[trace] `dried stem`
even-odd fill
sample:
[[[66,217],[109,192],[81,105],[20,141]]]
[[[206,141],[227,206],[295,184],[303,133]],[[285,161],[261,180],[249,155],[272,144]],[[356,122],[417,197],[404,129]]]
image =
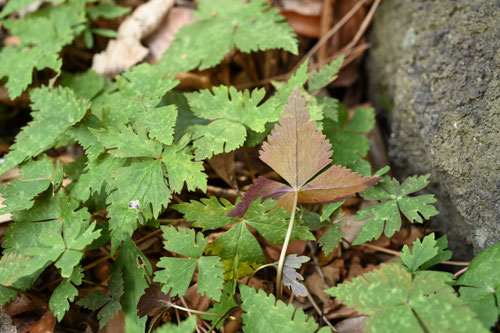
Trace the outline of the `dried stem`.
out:
[[[281,252],[278,265],[277,274],[276,284],[277,292],[277,298],[281,298],[282,294],[282,273],[287,250],[291,236],[292,231],[295,217],[298,199],[298,189],[294,193],[293,205],[290,220],[287,231],[283,246]]]

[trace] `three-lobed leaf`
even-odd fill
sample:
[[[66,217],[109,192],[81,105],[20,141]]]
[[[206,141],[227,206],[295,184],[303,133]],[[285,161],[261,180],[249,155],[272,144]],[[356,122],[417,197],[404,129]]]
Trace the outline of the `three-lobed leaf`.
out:
[[[336,201],[340,201],[351,195],[364,190],[376,183],[380,178],[364,177],[349,170],[336,165],[330,166],[332,153],[331,145],[322,133],[316,129],[316,123],[310,120],[309,112],[305,109],[303,100],[298,89],[296,87],[289,99],[289,105],[285,106],[285,110],[268,141],[263,143],[260,158],[281,176],[289,185],[261,177],[254,181],[239,204],[227,216],[243,216],[251,202],[258,198],[266,199],[270,198],[278,200],[278,205],[291,210],[295,191],[298,192],[298,202],[305,203],[323,204]],[[327,170],[317,175],[321,170],[330,165]]]
[[[301,309],[297,309],[291,305],[287,305],[280,300],[276,300],[273,295],[267,295],[264,290],[256,290],[245,285],[240,284],[240,288],[242,303],[241,307],[244,312],[241,316],[244,325],[242,330],[247,333],[268,331],[273,332],[292,332],[305,333],[314,332],[318,327],[314,320],[306,315]]]
[[[395,179],[388,176],[384,176],[382,181],[376,186],[369,189],[362,194],[362,197],[368,200],[387,200],[378,204],[370,206],[358,211],[358,216],[354,219],[358,221],[369,219],[369,223],[366,223],[352,244],[357,245],[373,239],[377,239],[383,232],[388,238],[401,228],[401,212],[411,223],[420,223],[439,213],[436,208],[432,205],[436,200],[433,195],[428,194],[412,197],[407,197],[407,195],[422,189],[429,183],[429,175],[417,177],[410,177],[401,184]]]
[[[414,277],[399,265],[389,264],[384,264],[377,270],[356,278],[351,281],[326,290],[329,294],[338,298],[344,304],[353,308],[360,313],[369,316],[364,327],[367,332],[392,332],[396,326],[399,331],[415,333],[434,332],[488,332],[470,309],[458,298],[453,289],[447,284],[448,280],[433,272],[426,272],[426,274],[419,274]]]

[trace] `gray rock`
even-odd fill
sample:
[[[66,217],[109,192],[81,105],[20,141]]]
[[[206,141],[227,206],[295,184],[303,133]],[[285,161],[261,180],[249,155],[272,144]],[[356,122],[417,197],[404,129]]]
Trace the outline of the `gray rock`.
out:
[[[368,61],[371,97],[376,107],[384,112],[390,123],[389,153],[397,176],[401,178],[416,174],[432,173],[432,181],[430,189],[439,199],[438,207],[441,212],[433,222],[433,226],[448,234],[451,239],[451,248],[463,257],[467,250],[463,243],[471,243],[476,252],[500,241],[500,48],[500,0],[384,0],[377,11],[370,37],[372,45]]]

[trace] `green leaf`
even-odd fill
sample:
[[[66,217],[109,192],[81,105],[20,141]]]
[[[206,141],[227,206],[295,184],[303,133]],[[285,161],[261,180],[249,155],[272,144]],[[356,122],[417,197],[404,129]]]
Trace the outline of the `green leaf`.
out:
[[[325,256],[329,255],[340,243],[345,233],[340,229],[345,224],[341,223],[332,223],[327,230],[323,235],[318,241],[321,246]]]
[[[426,236],[425,236],[421,243],[420,239],[418,239],[413,242],[413,249],[411,253],[410,252],[408,245],[404,245],[401,253],[400,257],[402,264],[406,266],[411,273],[416,272],[422,265],[435,257],[438,253],[437,240],[436,242],[434,233],[432,233]]]
[[[364,134],[368,132],[372,129],[375,123],[375,116],[373,108],[357,108],[352,119],[348,122],[348,110],[343,107],[338,110],[338,122],[328,118],[323,121],[325,134],[332,144],[334,152],[332,159],[335,164],[339,164],[347,167],[350,169],[363,175],[371,175],[371,167],[368,161],[362,159],[368,155],[370,147],[368,140]]]
[[[44,87],[35,89],[31,92],[32,110],[31,114],[33,119],[16,137],[16,141],[10,148],[10,152],[5,156],[6,160],[0,167],[0,175],[31,157],[35,156],[50,148],[66,129],[76,123],[82,118],[89,107],[88,101],[84,99],[77,99],[72,91],[66,88],[51,89]]]
[[[287,232],[290,216],[290,212],[285,210],[284,207],[276,208],[277,202],[273,200],[267,200],[261,203],[259,199],[252,202],[244,216],[244,221],[249,225],[257,229],[264,238],[274,244],[282,245],[283,243]],[[299,223],[295,223],[292,230],[291,239],[315,240],[314,235],[309,231],[307,227],[300,225]]]
[[[241,315],[244,324],[243,331],[247,333],[258,332],[302,332],[307,333],[314,332],[318,327],[314,320],[306,315],[301,309],[297,309],[290,305],[287,305],[280,300],[276,300],[273,295],[267,295],[264,290],[255,291],[253,288],[240,284],[241,297],[242,301],[242,310],[246,312]]]
[[[193,191],[198,188],[204,192],[206,192],[207,184],[207,176],[204,171],[203,162],[193,160],[194,156],[190,152],[189,147],[184,148],[183,145],[173,145],[165,148],[162,154],[162,160],[167,172],[170,188],[174,192],[180,193],[185,183],[189,191]]]
[[[298,52],[296,39],[292,29],[284,20],[277,9],[273,8],[263,0],[258,0],[247,3],[231,0],[201,0],[195,15],[197,22],[183,27],[178,32],[174,41],[165,53],[161,61],[161,65],[166,67],[170,73],[187,72],[199,66],[200,70],[213,67],[222,61],[225,55],[233,50],[235,46],[241,51],[247,53],[262,50],[281,48],[294,54]]]
[[[456,295],[454,291],[440,275],[432,272],[425,274],[419,274],[414,277],[401,266],[389,264],[390,265],[382,265],[380,269],[356,278],[349,283],[340,284],[325,291],[339,299],[344,304],[353,308],[361,314],[368,315],[364,329],[373,332],[409,332],[413,333],[436,332],[488,332],[474,314]]]
[[[321,221],[324,221],[331,217],[333,213],[344,204],[345,201],[340,201],[338,202],[333,202],[323,206],[322,209],[321,217]]]
[[[100,291],[97,291],[77,301],[77,304],[86,308],[94,311],[99,309],[112,300],[113,299],[109,296]],[[102,324],[101,327],[103,326]]]
[[[498,267],[500,267],[500,242],[497,242],[488,248],[480,252],[471,262],[467,270],[459,279],[456,284],[460,286],[459,293],[462,300],[474,311],[485,327],[490,328],[494,326],[500,316],[500,305],[498,301],[500,298],[500,276],[498,273]]]
[[[78,291],[72,284],[69,279],[64,279],[53,292],[50,298],[49,305],[50,309],[56,317],[58,321],[61,321],[64,316],[66,312],[70,307],[69,303],[74,301],[75,297],[78,295]]]
[[[168,323],[164,325],[163,325],[156,330],[156,333],[194,333],[196,328],[197,321],[197,317],[194,315],[183,321],[178,325],[176,325],[172,323]]]
[[[90,69],[84,72],[76,73],[63,72],[61,80],[61,84],[63,87],[67,87],[73,90],[75,94],[78,98],[86,98],[91,100],[99,94],[103,90],[105,85],[105,80],[103,76],[98,75],[95,71]]]
[[[5,200],[1,203],[6,206],[0,209],[0,214],[4,214],[19,210],[28,209],[32,207],[35,201],[33,199],[39,194],[47,189],[52,182],[53,176],[53,162],[45,155],[43,155],[39,161],[29,160],[20,166],[20,178],[14,180],[7,186],[3,186],[2,191],[2,195]]]
[[[207,246],[206,251],[207,255],[215,255],[221,258],[226,274],[228,274],[227,278],[231,277],[233,272],[237,271],[238,278],[251,273],[255,270],[251,266],[259,265],[265,261],[261,248],[258,242],[249,230],[245,222],[240,222],[235,225],[229,230],[224,233]]]
[[[108,322],[108,321],[116,315],[121,309],[122,311],[122,307],[119,301],[113,299],[109,302],[103,307],[101,309],[97,314],[97,316],[99,323],[100,328],[104,327]]]
[[[443,261],[448,260],[452,258],[452,252],[446,249],[448,246],[447,236],[445,235],[436,240],[436,244],[434,245],[438,248],[438,253],[431,259],[427,261],[423,264],[420,267],[421,270],[425,270]]]
[[[0,62],[2,65],[0,68],[0,78],[8,78],[5,84],[10,98],[14,99],[20,96],[23,91],[32,83],[33,69],[40,70],[46,68],[50,68],[57,72],[61,69],[62,62],[57,53],[53,53],[40,47],[25,48],[21,47],[5,46],[0,51]]]
[[[328,64],[322,66],[317,70],[310,73],[309,76],[308,89],[310,93],[312,93],[326,86],[337,78],[340,69],[344,60],[344,56],[340,56]]]
[[[120,299],[120,298],[124,293],[124,284],[123,275],[121,271],[117,270],[112,275],[108,282],[109,290],[110,288],[111,296],[115,299]]]
[[[137,222],[140,213],[146,219],[156,218],[165,207],[166,209],[171,197],[171,193],[164,176],[161,162],[157,160],[143,160],[121,168],[117,169],[108,185],[111,191],[106,202],[111,204],[108,208],[108,214],[112,239],[112,251],[113,253],[121,242],[131,235],[137,226]],[[134,207],[133,202],[137,203],[137,207]]]
[[[382,181],[376,186],[369,189],[360,195],[367,200],[380,200],[389,199],[378,204],[370,206],[358,211],[358,216],[354,219],[358,221],[370,219],[368,223],[364,225],[361,231],[353,243],[354,246],[378,238],[383,233],[390,238],[401,226],[401,218],[400,211],[413,223],[417,222],[422,223],[424,219],[428,219],[433,216],[439,213],[434,206],[429,205],[437,200],[431,195],[422,195],[414,197],[404,197],[423,188],[429,183],[428,179],[429,175],[418,177],[409,177],[401,186],[397,180],[388,176],[384,176]]]
[[[86,156],[88,157],[88,160],[92,161],[96,159],[105,149],[90,130],[91,129],[95,130],[101,127],[101,122],[98,118],[93,115],[90,115],[85,117],[76,125],[67,129],[65,133],[69,137],[77,142],[84,148]]]
[[[87,6],[86,11],[88,16],[93,20],[95,20],[101,17],[107,19],[113,19],[124,15],[130,12],[130,8],[121,6],[117,4],[113,1],[104,1],[106,2],[101,2],[97,5],[93,6]]]
[[[163,233],[164,243],[164,248],[168,251],[173,252],[189,257],[194,258],[198,258],[202,255],[205,248],[208,243],[208,241],[201,232],[195,233],[194,229],[185,228],[181,228],[177,229],[171,226],[162,226],[161,229]]]
[[[195,271],[197,260],[195,259],[178,258],[170,257],[162,257],[157,264],[157,268],[164,268],[155,273],[154,281],[158,282],[163,284],[162,291],[165,293],[170,293],[170,296],[184,296],[186,293]]]
[[[61,269],[61,275],[66,278],[71,276],[75,267],[81,260],[85,247],[100,236],[100,232],[95,230],[95,223],[90,224],[90,215],[86,209],[79,209],[79,203],[59,192],[53,197],[48,192],[43,198],[39,199],[31,209],[23,211],[18,211],[13,214],[13,222],[6,233],[4,242],[5,254],[12,253],[21,253],[29,256],[33,271],[42,268],[48,263],[55,262],[55,266]]]
[[[193,113],[198,117],[211,120],[222,119],[226,119],[240,123],[257,132],[265,131],[264,125],[268,122],[277,120],[279,115],[275,110],[267,106],[258,107],[259,103],[264,99],[266,93],[264,89],[256,89],[251,92],[247,89],[242,92],[236,90],[234,86],[221,86],[217,87],[213,87],[211,91],[207,89],[192,93],[187,94],[186,96]]]
[[[7,46],[0,51],[0,62],[2,66],[0,70],[0,78],[7,77],[6,87],[12,99],[18,97],[32,81],[33,68],[40,70],[47,67],[59,72],[62,62],[59,58],[59,53],[64,46],[70,43],[80,32],[85,22],[85,1],[79,0],[72,0],[59,5],[46,7],[28,15],[24,19],[14,20],[3,20],[2,25],[9,30],[11,34],[19,37],[21,46],[17,47]],[[6,13],[20,9],[28,5],[30,1],[24,0],[20,1],[10,1],[0,16],[8,15]],[[9,4],[13,3],[12,8]]]
[[[213,256],[205,256],[198,259],[198,280],[197,291],[200,295],[208,297],[217,301],[219,301],[222,295],[222,291],[224,280],[224,270],[219,257]]]
[[[125,332],[145,332],[146,323],[147,317],[139,318],[137,315],[137,306],[140,298],[143,294],[148,285],[146,278],[146,273],[151,276],[152,272],[152,267],[148,259],[139,249],[132,240],[129,238],[123,242],[112,272],[121,271],[123,275],[124,283],[124,294],[119,298],[123,308],[122,310],[125,317]]]
[[[145,112],[141,113],[136,117],[136,121],[146,127],[149,133],[150,137],[156,139],[166,145],[171,145],[173,141],[174,135],[174,127],[176,122],[177,116],[177,110],[175,106],[171,105],[169,106],[158,107]]]
[[[71,196],[83,202],[89,198],[91,194],[100,192],[103,186],[113,178],[114,172],[123,166],[127,162],[123,159],[115,158],[108,154],[102,154],[94,160],[89,161],[85,169],[85,171],[80,177],[71,191]]]
[[[242,146],[247,134],[246,127],[257,132],[264,132],[266,123],[277,120],[279,113],[268,103],[258,106],[265,96],[265,89],[256,89],[251,93],[247,90],[240,92],[233,87],[220,86],[212,88],[212,92],[209,90],[203,90],[186,95],[192,111],[197,117],[215,121],[207,125],[198,125],[195,129],[195,137],[203,137],[195,142],[196,152],[197,159],[201,159],[212,156],[210,151],[214,151],[215,153],[228,152]]]
[[[240,147],[244,144],[247,134],[245,126],[239,123],[224,119],[220,119],[212,122],[205,126],[198,125],[193,128],[193,137],[197,139],[193,142],[193,146],[195,149],[195,155],[197,160],[201,160],[209,158],[213,155],[232,151]]]
[[[203,231],[208,230],[213,230],[236,222],[236,218],[227,217],[226,215],[234,206],[227,200],[223,198],[218,199],[214,196],[207,198],[203,198],[198,201],[192,200],[188,203],[186,202],[170,206],[175,210],[181,212],[184,216],[187,222],[195,222],[192,226],[202,228]]]
[[[224,271],[221,266],[219,257],[201,257],[202,254],[208,242],[200,231],[195,235],[194,229],[181,228],[185,230],[183,230],[172,227],[162,227],[163,235],[165,240],[164,246],[167,251],[173,252],[192,258],[181,258],[165,257],[161,258],[157,266],[165,269],[156,272],[154,280],[163,284],[162,291],[166,293],[170,292],[170,296],[184,296],[192,279],[197,263],[198,265],[198,293],[209,297],[218,301],[222,294],[221,290],[224,281],[223,276]]]
[[[102,145],[108,149],[110,154],[116,157],[148,157],[157,158],[161,156],[161,150],[162,146],[159,142],[151,140],[148,137],[145,128],[139,126],[134,129],[134,128],[123,125],[117,125],[117,127],[111,127],[107,129],[100,130],[90,129],[93,134]]]

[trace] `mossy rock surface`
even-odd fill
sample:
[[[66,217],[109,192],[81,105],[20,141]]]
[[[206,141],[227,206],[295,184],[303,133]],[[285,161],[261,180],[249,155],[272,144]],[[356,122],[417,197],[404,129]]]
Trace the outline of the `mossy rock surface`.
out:
[[[500,241],[500,37],[500,2],[493,0],[384,0],[377,11],[370,37],[372,45],[368,62],[370,82],[370,94],[375,105],[383,110],[390,122],[389,153],[397,176],[402,178],[415,174],[432,173],[432,190],[438,197],[441,214],[433,221],[433,226],[450,235],[453,249],[467,253],[464,242],[472,244],[476,252]]]

